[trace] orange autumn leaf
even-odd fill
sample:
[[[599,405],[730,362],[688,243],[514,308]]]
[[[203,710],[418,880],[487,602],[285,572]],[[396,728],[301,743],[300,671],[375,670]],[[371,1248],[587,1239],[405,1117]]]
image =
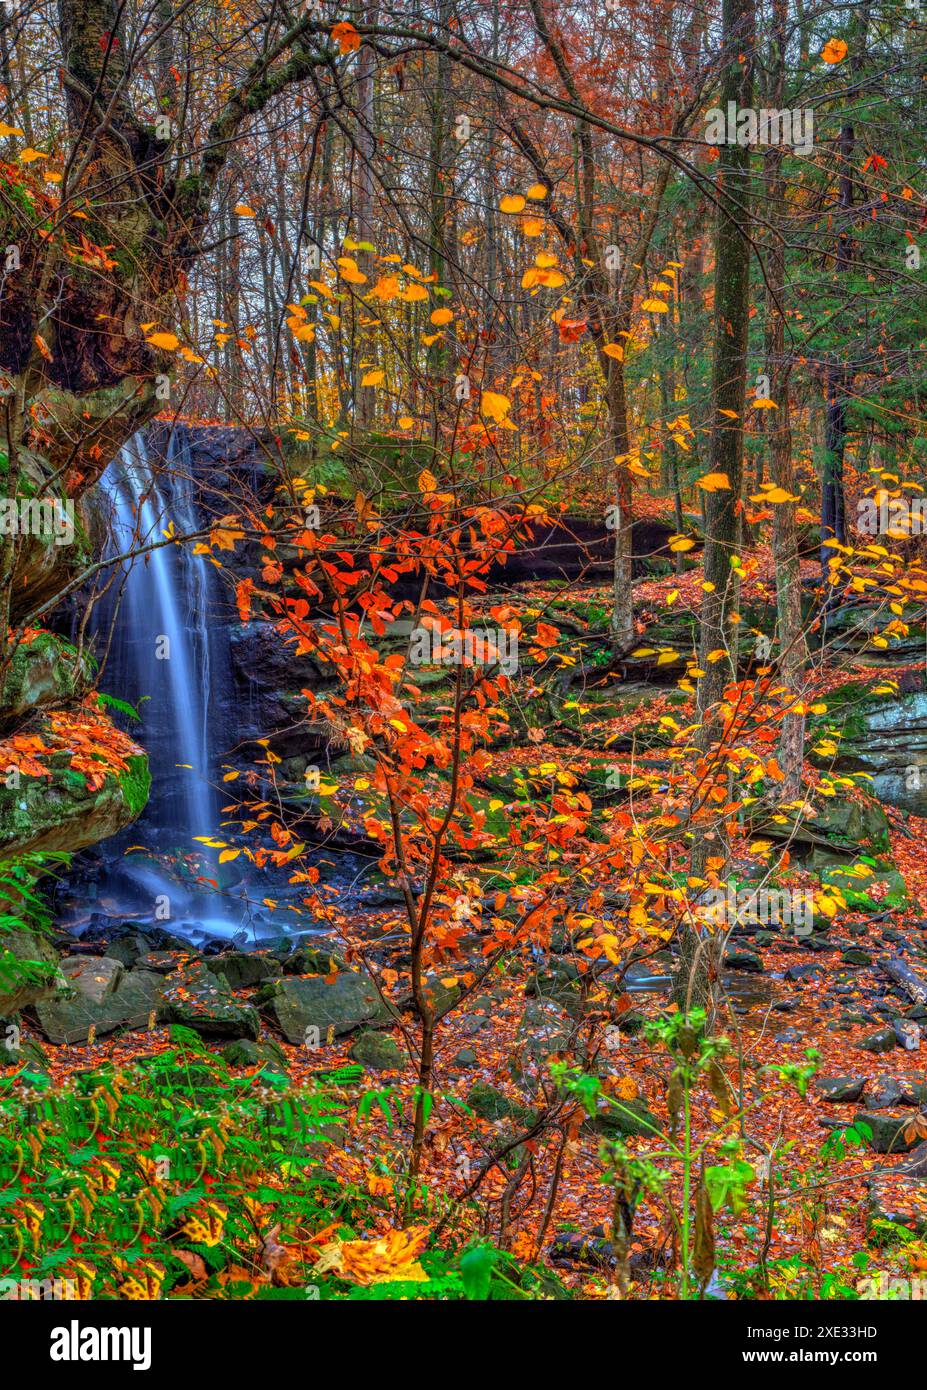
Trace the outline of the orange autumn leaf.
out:
[[[844,39],[834,38],[829,38],[826,43],[821,53],[822,60],[831,65],[839,64],[847,56],[848,46]]]
[[[353,24],[348,21],[340,21],[334,25],[330,32],[330,37],[344,55],[360,48],[361,37]]]

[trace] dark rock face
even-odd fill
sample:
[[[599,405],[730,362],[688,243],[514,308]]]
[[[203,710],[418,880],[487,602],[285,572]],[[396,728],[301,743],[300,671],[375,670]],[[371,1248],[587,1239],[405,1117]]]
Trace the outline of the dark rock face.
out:
[[[98,1037],[122,1027],[145,1028],[152,1015],[160,1016],[165,981],[161,975],[142,970],[124,971],[120,963],[107,957],[97,958],[81,957],[81,969],[68,970],[69,983],[73,991],[72,997],[57,997],[37,1002],[31,1012],[45,1037],[54,1044],[74,1044],[86,1042],[92,1028]]]
[[[394,1040],[385,1034],[369,1031],[360,1034],[351,1047],[349,1053],[352,1059],[371,1071],[399,1070],[403,1067],[405,1059],[401,1050]]]
[[[275,752],[284,758],[301,754],[322,754],[328,741],[325,730],[313,730],[307,721],[307,705],[300,692],[305,689],[318,690],[325,682],[320,669],[310,657],[297,655],[294,645],[286,643],[270,622],[254,621],[243,624],[233,622],[228,629],[233,684],[231,690],[220,694],[218,711],[227,728],[234,733],[235,744],[273,735]]]
[[[850,1103],[858,1101],[862,1095],[866,1082],[866,1078],[849,1076],[833,1077],[822,1077],[813,1078],[812,1085],[820,1092],[822,1100],[831,1103]]]
[[[340,971],[333,977],[286,977],[266,982],[259,996],[260,1005],[266,1017],[278,1027],[288,1042],[313,1047],[323,1042],[328,1035],[341,1036],[365,1024],[376,1026],[391,1022],[391,1015],[369,975],[360,971]]]
[[[906,1153],[914,1149],[920,1143],[920,1135],[915,1135],[909,1139],[905,1137],[905,1131],[912,1124],[912,1117],[910,1112],[877,1113],[869,1111],[861,1111],[854,1116],[854,1127],[865,1126],[872,1132],[867,1140],[868,1146],[876,1152],[884,1154]]]
[[[535,528],[531,543],[510,556],[504,564],[493,564],[486,579],[490,586],[557,578],[594,580],[611,577],[615,534],[606,526],[604,516],[600,519],[568,514],[549,526]],[[668,524],[654,520],[634,521],[632,533],[633,573],[638,578],[646,572],[643,561],[654,558],[672,560],[668,542],[675,531]]]
[[[206,1037],[247,1038],[256,1040],[259,1034],[259,1020],[257,1012],[252,1006],[240,1004],[232,998],[229,984],[224,978],[215,975],[202,964],[195,964],[177,972],[168,980],[164,998],[164,1016],[166,1021],[188,1027]]]
[[[209,969],[215,975],[225,979],[232,990],[244,989],[259,984],[267,979],[279,976],[283,970],[280,962],[268,955],[233,952],[210,959]]]

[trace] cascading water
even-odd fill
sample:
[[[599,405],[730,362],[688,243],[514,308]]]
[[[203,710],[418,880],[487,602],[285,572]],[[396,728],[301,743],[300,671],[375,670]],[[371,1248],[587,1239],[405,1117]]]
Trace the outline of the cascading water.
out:
[[[159,927],[198,946],[217,939],[239,945],[270,944],[316,931],[305,888],[293,883],[291,868],[266,863],[259,868],[229,825],[223,826],[222,776],[239,748],[270,732],[253,680],[232,662],[236,636],[242,633],[232,596],[206,554],[196,554],[195,543],[158,545],[171,527],[178,538],[206,532],[217,510],[229,506],[230,476],[196,433],[178,424],[155,449],[138,433],[101,476],[97,497],[109,537],[105,557],[115,561],[110,584],[94,604],[87,635],[103,665],[97,687],[136,708],[140,719],[128,728],[148,754],[152,780],[149,802],[135,824],[80,856],[59,894],[59,921],[75,932],[109,932],[129,919],[144,928]],[[356,862],[350,853],[319,853],[325,879],[349,899],[369,870],[370,860]],[[234,862],[218,863],[218,842],[243,849]],[[217,507],[205,505],[212,489]]]
[[[205,561],[188,546],[162,546],[127,562],[124,581],[118,576],[113,586],[114,599],[95,617],[98,630],[116,617],[106,669],[107,685],[117,685],[122,697],[140,706],[144,743],[160,776],[155,776],[143,822],[184,835],[213,834],[217,816],[216,799],[208,779],[211,764],[208,731],[210,666],[207,621],[210,593]],[[153,476],[144,436],[136,435],[101,479],[101,488],[112,504],[112,547],[117,555],[140,549],[162,540],[170,522],[178,535],[196,531],[191,476],[183,467],[175,468],[170,484],[172,505],[168,507]],[[188,764],[192,775],[177,777],[170,771],[171,763]],[[172,447],[168,462],[181,462]]]
[[[234,936],[246,922],[247,910],[233,882],[219,888],[214,855],[208,857],[196,837],[215,837],[219,824],[220,749],[215,736],[215,681],[229,682],[228,634],[219,620],[224,598],[204,555],[195,553],[194,544],[156,546],[171,526],[178,537],[204,530],[190,446],[186,434],[174,429],[169,436],[164,464],[156,474],[144,435],[136,434],[100,478],[99,497],[108,514],[109,558],[126,555],[107,590],[93,609],[91,628],[99,658],[106,660],[99,685],[136,707],[141,720],[131,730],[149,755],[152,783],[150,799],[138,822],[106,845],[106,880],[98,886],[98,903],[106,913],[151,922],[195,940]]]

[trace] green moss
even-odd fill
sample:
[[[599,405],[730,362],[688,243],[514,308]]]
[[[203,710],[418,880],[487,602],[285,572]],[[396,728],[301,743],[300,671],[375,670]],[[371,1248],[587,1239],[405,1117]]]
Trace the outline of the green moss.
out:
[[[147,756],[143,755],[136,755],[129,758],[129,768],[118,778],[127,805],[134,817],[139,815],[147,803],[150,794],[151,778]]]

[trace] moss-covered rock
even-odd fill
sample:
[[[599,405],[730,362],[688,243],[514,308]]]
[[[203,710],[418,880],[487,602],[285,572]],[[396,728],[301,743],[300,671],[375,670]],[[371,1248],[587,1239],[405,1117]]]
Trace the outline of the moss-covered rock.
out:
[[[55,992],[64,980],[59,971],[58,954],[50,942],[41,932],[30,930],[25,924],[5,929],[0,937],[0,1017],[5,1018],[25,1007]]]
[[[36,708],[65,704],[81,695],[90,683],[90,662],[79,656],[75,648],[53,632],[40,632],[29,641],[23,641],[13,651],[0,699],[0,722],[5,728]]]
[[[126,771],[109,773],[99,789],[91,790],[83,773],[72,768],[70,752],[57,751],[42,762],[50,776],[32,776],[21,773],[16,777],[0,778],[0,861],[12,859],[26,852],[74,852],[114,835],[137,819],[147,801],[151,782],[147,757],[142,753],[128,757]],[[40,725],[36,731],[41,738],[42,730]]]
[[[239,1068],[251,1068],[258,1067],[283,1074],[287,1073],[288,1066],[286,1056],[281,1047],[272,1040],[260,1042],[245,1038],[239,1038],[228,1043],[222,1050],[222,1056],[229,1066]]]
[[[350,1048],[349,1056],[369,1070],[379,1071],[384,1070],[402,1070],[405,1060],[403,1052],[393,1039],[386,1034],[369,1031],[365,1031],[359,1035]]]

